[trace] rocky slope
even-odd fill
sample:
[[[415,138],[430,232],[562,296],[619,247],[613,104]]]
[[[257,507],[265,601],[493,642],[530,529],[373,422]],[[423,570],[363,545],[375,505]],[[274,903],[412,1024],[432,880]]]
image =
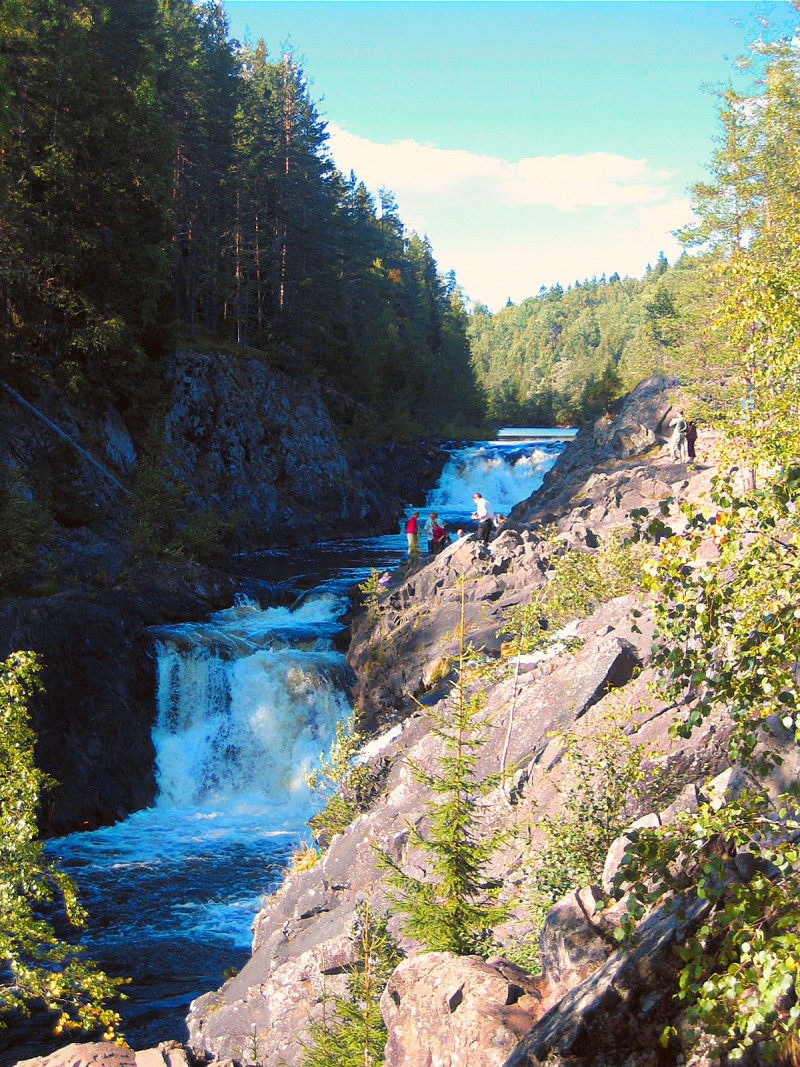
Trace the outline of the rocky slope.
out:
[[[612,600],[566,628],[545,655],[499,660],[505,612],[546,580],[555,540],[542,537],[543,525],[555,525],[563,544],[590,551],[627,523],[631,508],[658,506],[665,499],[705,502],[714,469],[714,437],[701,431],[697,463],[690,468],[669,461],[663,432],[675,398],[676,382],[647,382],[604,420],[579,434],[535,497],[519,505],[492,542],[487,556],[471,538],[452,544],[442,555],[397,572],[392,589],[354,618],[349,658],[359,677],[359,707],[378,735],[369,752],[378,795],[353,822],[333,838],[314,867],[292,871],[255,920],[252,957],[238,975],[192,1004],[186,1048],[195,1061],[275,1067],[300,1064],[310,1019],[319,1016],[324,995],[343,990],[347,968],[357,958],[352,928],[360,900],[385,907],[388,890],[375,847],[418,874],[430,860],[410,846],[409,826],[422,827],[431,797],[412,768],[436,773],[442,748],[430,728],[428,708],[448,699],[463,603],[468,641],[485,652],[484,666],[467,684],[483,699],[488,732],[479,756],[479,775],[507,771],[506,780],[486,799],[485,829],[509,832],[490,873],[509,908],[509,918],[493,932],[499,953],[489,960],[420,951],[395,916],[389,923],[405,955],[383,994],[380,1007],[389,1032],[384,1067],[531,1067],[544,1063],[574,1067],[650,1067],[687,1062],[681,1047],[660,1048],[657,1035],[674,1016],[675,945],[702,911],[702,904],[680,916],[663,910],[651,917],[634,949],[619,949],[609,933],[613,915],[597,909],[602,887],[577,886],[550,911],[539,939],[542,974],[534,978],[508,959],[536,932],[527,904],[532,860],[543,841],[541,819],[560,810],[565,770],[564,736],[577,737],[588,746],[627,710],[627,738],[640,752],[650,788],[630,806],[629,817],[655,824],[695,806],[702,795],[745,783],[727,764],[725,719],[710,720],[687,741],[672,737],[668,729],[680,710],[663,702],[647,663],[653,628],[647,612],[632,625],[635,592]],[[178,1051],[168,1046],[147,1052],[147,1067],[173,1065]],[[619,842],[610,850],[602,880],[607,888],[622,852]],[[49,1066],[90,1062],[94,1053],[82,1047]],[[787,750],[781,785],[798,774],[797,753]]]

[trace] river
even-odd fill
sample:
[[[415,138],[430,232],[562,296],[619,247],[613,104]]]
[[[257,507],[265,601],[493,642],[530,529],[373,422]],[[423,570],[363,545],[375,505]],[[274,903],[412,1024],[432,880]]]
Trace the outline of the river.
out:
[[[237,570],[270,585],[284,604],[263,605],[248,596],[206,621],[156,628],[152,633],[158,664],[158,707],[154,734],[158,794],[155,804],[114,826],[49,842],[47,848],[77,882],[91,919],[83,940],[88,953],[110,973],[131,979],[120,1009],[127,1041],[137,1050],[186,1035],[184,1021],[191,999],[221,984],[228,970],[240,967],[249,956],[252,920],[262,901],[278,885],[294,850],[307,836],[306,821],[315,809],[304,775],[329,746],[337,721],[351,713],[345,693],[349,668],[332,645],[348,603],[347,590],[372,572],[397,566],[405,558],[405,535],[399,530],[382,536],[273,551],[237,561]],[[472,492],[479,490],[501,514],[536,490],[562,450],[561,442],[498,440],[453,450],[437,485],[428,493],[423,515],[434,509],[450,528],[471,527]],[[55,1038],[21,1041],[6,1033],[3,1067],[22,1057],[51,1051]]]

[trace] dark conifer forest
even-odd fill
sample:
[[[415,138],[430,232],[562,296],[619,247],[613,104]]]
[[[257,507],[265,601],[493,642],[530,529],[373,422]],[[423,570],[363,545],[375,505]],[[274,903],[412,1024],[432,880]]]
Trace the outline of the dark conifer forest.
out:
[[[339,426],[378,436],[435,435],[481,424],[485,406],[470,368],[465,302],[454,280],[441,278],[428,240],[406,230],[388,189],[377,203],[356,176],[338,173],[329,154],[325,122],[311,98],[303,69],[292,53],[271,58],[262,42],[243,45],[230,39],[222,5],[209,0],[1,0],[0,89],[0,376],[21,388],[42,376],[81,403],[110,399],[132,420],[147,417],[159,399],[163,353],[182,345],[210,350],[259,352],[273,365],[320,381]]]

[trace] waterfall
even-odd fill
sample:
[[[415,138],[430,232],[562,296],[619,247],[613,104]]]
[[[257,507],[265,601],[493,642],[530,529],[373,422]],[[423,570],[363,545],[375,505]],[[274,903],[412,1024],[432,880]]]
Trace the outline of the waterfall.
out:
[[[153,629],[157,666],[157,714],[153,732],[158,790],[156,804],[116,825],[50,842],[48,848],[78,883],[93,921],[84,941],[89,952],[108,972],[134,978],[123,1008],[126,1036],[141,1046],[180,1030],[191,998],[220,983],[225,967],[241,964],[249,951],[251,921],[266,896],[278,885],[315,807],[304,775],[328,749],[337,723],[351,712],[345,695],[348,672],[343,656],[332,650],[331,639],[347,601],[324,590],[307,595],[298,606],[261,609],[246,599],[202,622]]]
[[[341,656],[331,650],[327,634],[345,607],[337,597],[318,596],[305,599],[299,609],[274,608],[263,611],[246,601],[215,615],[207,626],[160,628],[157,632],[158,706],[153,738],[156,751],[157,809],[203,809],[241,803],[245,797],[253,806],[265,805],[264,818],[274,824],[282,819],[297,829],[311,814],[311,802],[304,775],[328,747],[337,721],[349,712],[343,694],[344,667]]]
[[[452,531],[462,525],[471,530],[470,517],[474,509],[472,494],[478,490],[491,504],[495,514],[508,514],[515,504],[525,499],[541,487],[545,474],[555,463],[563,448],[563,443],[558,441],[516,442],[497,440],[484,442],[453,450],[436,487],[427,495],[425,511],[437,511],[440,520]]]

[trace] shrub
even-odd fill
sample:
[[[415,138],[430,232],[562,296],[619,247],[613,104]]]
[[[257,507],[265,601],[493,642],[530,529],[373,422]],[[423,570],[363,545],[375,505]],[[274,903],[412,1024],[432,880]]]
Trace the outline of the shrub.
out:
[[[317,840],[324,843],[346,828],[363,808],[372,780],[372,773],[366,765],[355,763],[354,759],[363,746],[365,738],[355,727],[356,717],[355,711],[347,720],[337,722],[335,736],[331,744],[327,757],[321,753],[319,757],[319,767],[307,773],[305,777],[309,787],[324,803],[323,808],[312,816],[308,824]]]
[[[46,544],[52,534],[52,521],[44,509],[35,501],[21,479],[13,479],[0,495],[0,590],[10,595],[16,595],[25,591],[34,571],[39,549]]]
[[[118,1014],[105,1005],[117,992],[122,980],[108,977],[83,955],[83,949],[61,938],[45,915],[55,909],[76,929],[85,922],[85,912],[78,901],[75,886],[65,873],[45,859],[35,823],[41,790],[52,783],[33,763],[34,736],[28,724],[27,702],[39,686],[37,675],[40,666],[33,652],[17,652],[0,665],[0,902],[0,961],[0,1016],[18,1011],[27,1015],[34,1009],[58,1014],[54,1026],[56,1034],[66,1030],[101,1031],[106,1039],[114,1038],[120,1021]]]
[[[546,583],[534,590],[530,603],[510,608],[500,633],[511,636],[512,653],[529,653],[552,642],[554,631],[574,620],[589,616],[599,604],[636,590],[641,585],[641,567],[651,550],[641,542],[635,544],[613,531],[594,551],[572,549],[565,551],[553,528],[545,530],[544,541],[553,549]]]
[[[691,935],[677,950],[683,964],[679,973],[677,998],[685,1007],[681,1030],[672,1024],[663,1030],[662,1043],[679,1036],[690,1046],[712,1043],[716,1056],[734,1062],[755,1048],[762,1062],[796,1062],[800,1024],[800,936],[800,826],[796,798],[785,795],[775,804],[763,793],[754,793],[720,803],[705,802],[695,812],[682,814],[669,826],[631,831],[623,863],[615,879],[615,897],[627,900],[626,919],[617,932],[620,941],[632,936],[638,924],[657,905],[670,901],[680,917],[689,901],[705,903],[703,913]]]
[[[561,805],[557,813],[544,815],[534,823],[530,833],[538,842],[529,854],[523,868],[528,884],[523,900],[523,906],[537,934],[505,952],[510,958],[533,971],[538,971],[539,949],[538,937],[550,908],[572,890],[599,882],[609,847],[636,815],[644,802],[646,787],[640,748],[634,742],[630,711],[613,713],[585,738],[569,734],[562,735],[563,756],[559,764],[559,776],[552,781],[561,798]]]

